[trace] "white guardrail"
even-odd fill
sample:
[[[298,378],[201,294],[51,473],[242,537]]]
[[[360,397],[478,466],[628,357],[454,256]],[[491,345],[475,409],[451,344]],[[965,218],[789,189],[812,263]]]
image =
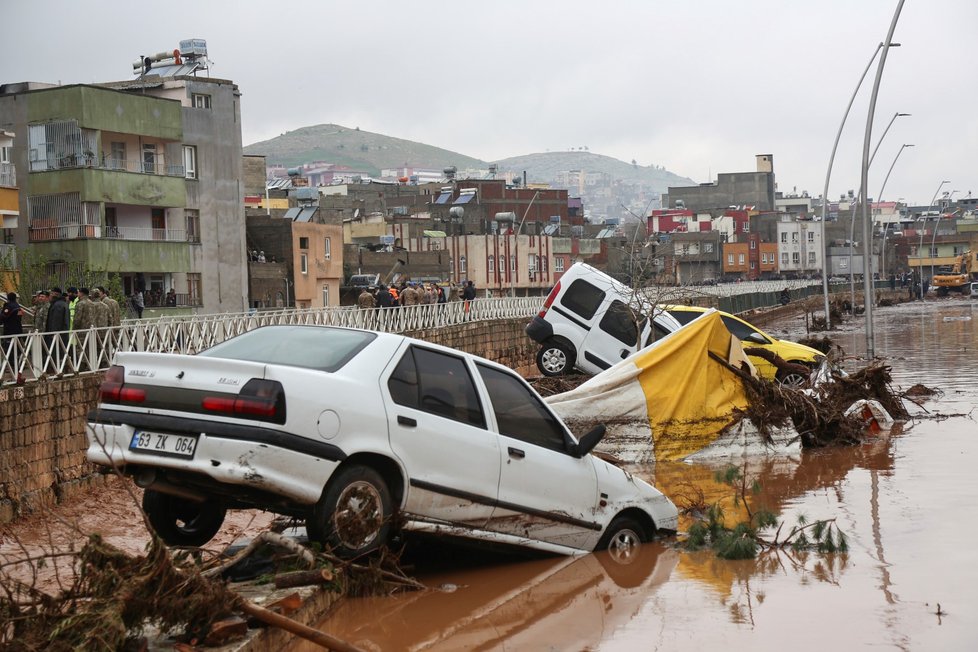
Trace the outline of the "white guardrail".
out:
[[[398,333],[453,325],[471,321],[485,321],[529,317],[540,310],[544,297],[506,297],[404,307],[364,309],[345,307],[306,309],[285,309],[244,313],[231,313],[167,317],[151,320],[125,320],[120,327],[93,328],[85,331],[26,334],[0,337],[0,378],[3,384],[32,381],[44,377],[59,377],[107,369],[116,351],[139,351],[193,354],[235,336],[262,326],[284,324],[330,325]],[[672,296],[689,295],[731,296],[813,285],[818,281],[758,281],[750,282],[676,288]]]

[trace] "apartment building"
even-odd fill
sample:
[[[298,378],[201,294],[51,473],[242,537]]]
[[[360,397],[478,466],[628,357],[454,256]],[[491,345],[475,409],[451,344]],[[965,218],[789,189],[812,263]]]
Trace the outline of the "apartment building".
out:
[[[802,221],[797,221],[785,214],[777,224],[777,244],[779,257],[778,268],[782,274],[803,276],[821,272],[824,258],[823,254],[824,248],[822,233],[822,222]]]
[[[0,85],[0,127],[15,132],[10,155],[20,183],[19,211],[26,216],[6,235],[19,247],[31,247],[39,257],[49,262],[55,275],[66,270],[68,261],[87,261],[91,266],[119,275],[126,293],[141,290],[150,305],[172,288],[176,290],[179,305],[198,308],[205,312],[243,311],[247,306],[247,283],[241,174],[240,93],[231,81],[185,76],[148,75],[131,81],[92,85],[57,86],[34,83]]]

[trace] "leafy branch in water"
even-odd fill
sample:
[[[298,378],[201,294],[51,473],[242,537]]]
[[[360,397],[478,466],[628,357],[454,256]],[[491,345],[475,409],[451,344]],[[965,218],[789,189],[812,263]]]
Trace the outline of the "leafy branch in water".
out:
[[[815,551],[821,553],[848,552],[847,538],[835,524],[835,519],[821,520],[809,523],[804,515],[799,516],[798,521],[782,540],[780,536],[784,525],[779,523],[775,514],[765,509],[752,509],[747,496],[759,494],[761,487],[756,478],[750,478],[735,465],[716,472],[715,479],[717,483],[727,485],[733,490],[733,502],[736,507],[743,507],[747,518],[731,527],[726,526],[724,509],[718,502],[707,508],[702,516],[689,527],[685,546],[689,551],[711,547],[721,559],[754,559],[762,550],[790,548],[795,551]],[[773,538],[767,539],[762,533],[774,530]]]

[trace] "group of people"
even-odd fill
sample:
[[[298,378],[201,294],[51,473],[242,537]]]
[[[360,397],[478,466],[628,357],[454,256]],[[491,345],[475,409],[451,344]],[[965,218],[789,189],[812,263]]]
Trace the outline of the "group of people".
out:
[[[251,262],[260,262],[258,263],[272,262],[272,263],[276,262],[274,256],[265,257],[267,256],[263,250],[255,250],[253,249],[249,251],[249,258]]]
[[[409,306],[425,304],[442,304],[460,299],[470,301],[475,299],[475,289],[473,281],[467,281],[462,287],[450,285],[448,291],[442,286],[436,283],[421,283],[404,281],[397,285],[393,284],[389,287],[381,283],[374,292],[369,288],[363,288],[357,299],[357,305],[361,308],[386,308],[400,306]]]

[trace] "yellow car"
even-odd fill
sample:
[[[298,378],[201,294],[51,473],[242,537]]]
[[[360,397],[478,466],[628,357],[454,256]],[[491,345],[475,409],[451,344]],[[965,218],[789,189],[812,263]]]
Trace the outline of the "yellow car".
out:
[[[722,311],[718,311],[722,320],[731,334],[740,339],[745,349],[756,348],[769,350],[789,362],[802,364],[814,370],[826,357],[820,351],[802,344],[774,338],[740,318]],[[808,376],[791,372],[779,374],[777,367],[767,360],[757,356],[749,356],[761,377],[771,380],[777,380],[785,385],[796,387],[808,384]],[[685,325],[705,312],[707,308],[688,306],[671,305],[662,307],[681,324]]]

